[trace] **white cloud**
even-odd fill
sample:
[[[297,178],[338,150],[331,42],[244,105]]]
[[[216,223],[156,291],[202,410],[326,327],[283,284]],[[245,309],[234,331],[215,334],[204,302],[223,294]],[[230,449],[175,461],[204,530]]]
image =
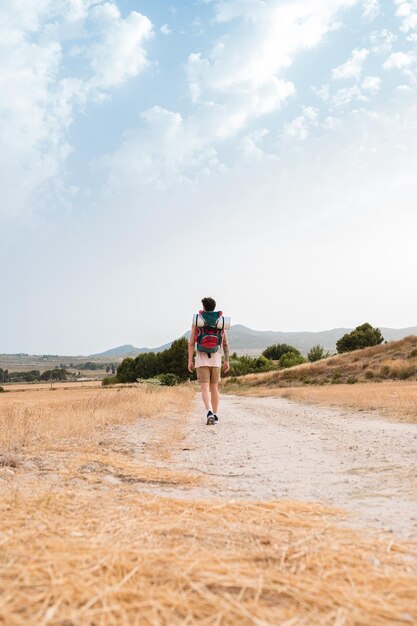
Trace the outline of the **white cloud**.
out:
[[[227,3],[217,2],[213,5],[217,22],[224,24],[234,21],[227,34],[215,41],[208,53],[194,52],[188,56],[187,75],[194,110],[187,116],[155,106],[143,115],[145,126],[131,133],[121,147],[103,161],[111,174],[113,186],[118,186],[118,180],[125,180],[124,188],[137,185],[139,176],[143,184],[156,184],[160,189],[175,184],[176,180],[196,181],[206,171],[221,171],[225,166],[218,154],[227,140],[244,131],[250,122],[277,111],[295,92],[295,85],[284,76],[297,54],[317,46],[329,31],[338,27],[340,11],[355,4],[355,0],[303,0],[297,3],[274,0],[269,3],[260,3],[256,0],[233,0]],[[246,153],[252,149],[254,153],[260,138],[248,135],[244,141]],[[308,128],[313,125],[313,108],[303,110],[303,124]],[[301,129],[297,130],[300,137],[305,131]]]
[[[172,31],[168,24],[163,24],[160,29],[160,32],[165,35],[167,35],[171,34]]]
[[[71,119],[71,111],[61,105],[66,98],[61,89],[61,85],[56,82],[62,54],[61,47],[58,42],[33,43],[29,39],[51,7],[45,2],[36,6],[29,4],[20,28],[16,6],[2,8],[4,29],[0,33],[0,89],[3,95],[0,122],[0,168],[3,173],[2,200],[4,213],[10,215],[23,213],[31,203],[35,203],[35,195],[41,186],[49,181],[57,172],[61,163],[68,153],[69,147],[65,139],[65,130]]]
[[[241,127],[253,116],[274,111],[294,92],[294,85],[284,77],[297,54],[316,47],[328,31],[336,28],[338,24],[337,18],[340,11],[354,4],[356,0],[302,0],[296,3],[273,0],[267,3],[256,0],[232,0],[228,2],[215,2],[216,21],[223,24],[232,22],[237,27],[216,41],[210,52],[204,56],[200,53],[192,54],[189,59],[188,70],[190,89],[194,102],[209,101],[223,104],[226,109],[231,109],[231,117],[240,118]],[[236,129],[239,124],[231,124]]]
[[[284,125],[282,136],[285,140],[287,138],[296,139],[300,141],[304,141],[310,133],[311,127],[316,127],[318,124],[318,109],[310,106],[310,107],[303,107],[303,114],[295,118],[290,122]]]
[[[330,131],[339,130],[343,127],[343,125],[342,121],[338,118],[331,116],[327,116],[321,126],[325,129]]]
[[[380,4],[379,0],[363,0],[363,7],[362,14],[364,18],[373,19],[378,16],[381,10]]]
[[[383,64],[384,69],[396,69],[400,70],[408,68],[412,65],[413,59],[411,55],[407,53],[401,52],[396,52],[391,54],[388,58]]]
[[[337,80],[346,79],[358,79],[362,71],[362,67],[364,62],[369,54],[369,50],[364,48],[362,49],[354,49],[348,61],[332,70],[332,78]]]
[[[182,115],[159,106],[154,106],[140,114],[144,124],[140,129],[130,132],[118,149],[113,153],[104,157],[99,164],[108,174],[108,182],[110,189],[116,189],[128,198],[132,192],[135,196],[138,187],[151,186],[155,189],[164,190],[178,183],[183,184],[192,179],[197,180],[205,171],[221,169],[222,165],[217,157],[215,147],[206,144],[204,130],[204,121],[210,123],[208,110],[201,120],[193,118],[184,119]]]
[[[381,80],[379,77],[373,76],[366,76],[362,82],[362,89],[366,92],[367,92],[371,95],[375,95],[379,93],[381,84]]]
[[[152,24],[147,17],[135,11],[131,12],[126,18],[123,19],[117,6],[111,3],[106,3],[94,7],[91,13],[91,19],[95,21],[99,30],[100,38],[99,42],[91,46],[89,54],[94,75],[92,82],[94,87],[107,89],[118,85],[123,82],[129,77],[137,76],[147,65],[147,56],[144,44],[152,35]]]
[[[353,87],[339,89],[332,98],[331,102],[333,107],[336,108],[343,107],[349,104],[353,101],[361,100],[365,100],[362,91],[358,85],[351,86]]]
[[[0,120],[0,167],[3,173],[2,200],[4,213],[10,216],[30,212],[38,206],[47,205],[44,195],[55,185],[54,209],[58,210],[58,199],[61,194],[63,167],[71,149],[68,139],[68,132],[77,109],[98,98],[103,91],[113,88],[131,76],[136,76],[146,66],[146,55],[143,45],[152,30],[148,19],[134,12],[123,18],[115,5],[111,3],[97,4],[96,0],[67,0],[64,4],[58,0],[28,0],[23,3],[7,0],[2,3],[0,14],[0,90],[4,95]],[[66,68],[66,62],[74,50],[78,46],[78,54],[81,60],[91,60],[91,70],[88,74],[88,63],[84,63],[78,74]]]
[[[261,158],[265,157],[265,152],[262,148],[261,145],[265,137],[267,137],[269,133],[268,129],[264,128],[257,130],[253,131],[244,137],[241,142],[241,146],[243,151],[243,154],[246,158],[259,160]]]
[[[331,111],[346,108],[353,103],[357,102],[363,105],[370,100],[370,96],[375,96],[379,92],[380,86],[380,80],[378,77],[368,76],[361,83],[357,83],[350,87],[344,87],[332,92],[328,84],[323,85],[315,91],[319,98],[328,106]]]
[[[392,44],[397,40],[397,36],[388,29],[383,29],[371,32],[369,38],[372,45],[372,51],[378,53],[389,52],[392,48]]]
[[[404,1],[402,0],[393,0],[398,7],[396,11],[396,15],[401,19],[401,30],[404,32],[408,32],[417,28],[417,0]]]

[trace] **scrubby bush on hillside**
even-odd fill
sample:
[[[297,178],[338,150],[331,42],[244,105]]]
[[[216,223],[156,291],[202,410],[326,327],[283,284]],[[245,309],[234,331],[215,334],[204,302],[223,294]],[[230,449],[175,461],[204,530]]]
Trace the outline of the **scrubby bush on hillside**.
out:
[[[247,356],[242,356],[238,357],[235,352],[230,361],[230,376],[239,376],[254,373],[267,372],[274,368],[271,360],[262,355],[260,357],[254,358]]]
[[[324,347],[318,344],[318,345],[313,346],[310,350],[307,355],[308,361],[313,362],[315,362],[324,358],[330,357],[330,353],[324,349]]]
[[[368,322],[357,327],[351,332],[346,334],[336,342],[337,353],[343,353],[375,345],[381,344],[384,340],[380,329],[372,327]]]
[[[177,375],[170,373],[164,373],[166,374],[160,374],[158,377],[159,380],[162,386],[174,386],[180,384],[181,380],[180,379]]]
[[[306,362],[306,359],[299,353],[297,354],[292,352],[288,352],[283,354],[279,360],[279,368],[288,368],[296,366]]]
[[[270,346],[265,349],[262,354],[266,358],[274,360],[279,360],[284,354],[291,353],[295,354],[300,355],[299,350],[293,346],[283,343],[278,343]]]

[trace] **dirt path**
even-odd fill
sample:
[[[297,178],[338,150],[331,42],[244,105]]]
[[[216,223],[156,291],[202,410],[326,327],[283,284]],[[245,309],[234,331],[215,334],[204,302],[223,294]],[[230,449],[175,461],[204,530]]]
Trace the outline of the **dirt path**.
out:
[[[359,524],[365,524],[388,530],[407,538],[417,539],[417,425],[388,422],[366,414],[300,404],[279,398],[252,398],[227,396],[222,399],[221,423],[213,427],[207,427],[202,416],[200,400],[196,400],[196,412],[185,423],[185,435],[174,438],[169,459],[159,458],[160,464],[182,470],[190,470],[208,476],[205,487],[185,491],[168,489],[158,492],[184,497],[224,497],[228,499],[293,499],[322,501],[352,511]],[[142,420],[133,428],[129,428],[128,441],[142,461],[155,459],[160,441],[165,440],[169,421],[148,420],[146,428]]]

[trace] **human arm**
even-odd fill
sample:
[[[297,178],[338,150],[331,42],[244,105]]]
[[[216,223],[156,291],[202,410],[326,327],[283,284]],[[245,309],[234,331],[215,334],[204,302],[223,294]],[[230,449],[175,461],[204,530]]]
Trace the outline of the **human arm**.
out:
[[[229,343],[226,330],[225,332],[224,330],[223,344],[224,358],[224,373],[226,373],[230,370],[229,355],[230,350]]]
[[[195,341],[196,329],[194,326],[191,330],[191,333],[188,346],[188,370],[191,374],[194,370],[194,349]]]

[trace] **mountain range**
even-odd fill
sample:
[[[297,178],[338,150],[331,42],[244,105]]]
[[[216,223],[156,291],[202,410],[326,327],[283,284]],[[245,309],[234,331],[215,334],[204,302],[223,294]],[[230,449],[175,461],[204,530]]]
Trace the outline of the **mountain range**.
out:
[[[337,340],[346,333],[350,332],[352,328],[338,328],[315,332],[304,331],[296,332],[272,331],[257,331],[236,323],[228,332],[231,351],[240,354],[258,355],[267,347],[276,343],[287,343],[299,349],[303,354],[307,353],[312,346],[319,344],[331,352],[335,352]],[[124,357],[129,356],[133,357],[146,352],[158,352],[169,348],[172,342],[153,348],[137,348],[129,344],[121,346],[97,354],[89,355],[93,357]],[[417,326],[402,329],[382,328],[380,329],[386,341],[397,340],[410,335],[417,335]],[[182,335],[188,339],[190,335],[190,330]]]

